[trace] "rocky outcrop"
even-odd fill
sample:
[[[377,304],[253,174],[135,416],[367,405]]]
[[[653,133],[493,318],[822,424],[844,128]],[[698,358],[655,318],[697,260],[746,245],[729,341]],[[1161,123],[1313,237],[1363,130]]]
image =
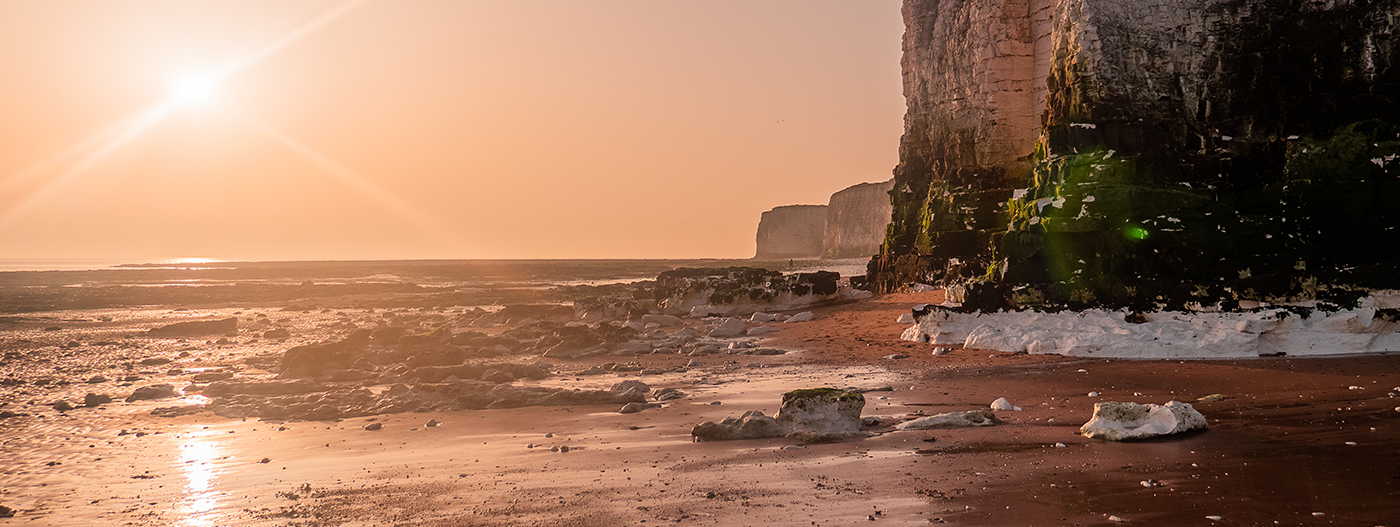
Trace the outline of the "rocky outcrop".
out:
[[[824,271],[788,275],[762,268],[733,267],[729,268],[681,268],[661,273],[656,280],[654,291],[657,306],[665,314],[703,316],[718,314],[739,316],[764,311],[799,309],[810,306],[853,300],[869,296],[868,292],[855,290],[841,283],[839,273]]]
[[[756,259],[778,259],[821,256],[822,252],[822,242],[825,225],[827,207],[823,205],[791,205],[777,207],[762,214],[756,236]]]
[[[887,292],[912,282],[968,284],[967,302],[987,308],[1053,306],[1083,307],[1182,308],[1193,301],[1235,310],[1239,301],[1299,299],[1345,304],[1358,298],[1351,289],[1400,287],[1400,210],[1393,206],[1400,194],[1400,0],[1357,2],[1294,0],[906,0],[903,69],[908,114],[894,181],[891,228],[869,270],[874,288]]]
[[[889,191],[893,188],[894,180],[878,183],[863,183],[846,188],[832,195],[827,206],[822,247],[822,258],[860,258],[869,257],[877,253],[886,233],[886,229],[890,222],[892,209]]]

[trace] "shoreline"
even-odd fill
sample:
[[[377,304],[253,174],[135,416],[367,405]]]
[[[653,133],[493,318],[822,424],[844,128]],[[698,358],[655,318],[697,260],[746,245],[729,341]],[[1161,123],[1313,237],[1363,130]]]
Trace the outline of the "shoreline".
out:
[[[179,403],[171,400],[119,403],[58,413],[45,405],[58,393],[88,391],[87,385],[6,385],[1,409],[40,415],[5,419],[0,437],[7,459],[0,468],[7,481],[0,502],[19,512],[0,524],[51,525],[600,525],[849,525],[855,523],[906,525],[1115,525],[1110,516],[1145,525],[1209,525],[1213,515],[1232,525],[1385,525],[1400,514],[1400,462],[1393,453],[1400,440],[1400,356],[1350,358],[1264,358],[1241,360],[1112,360],[990,352],[956,347],[947,355],[931,356],[933,345],[900,340],[898,317],[914,304],[942,302],[942,291],[881,295],[853,303],[813,308],[816,318],[765,336],[763,346],[794,351],[783,356],[713,355],[696,357],[656,354],[626,358],[663,374],[615,373],[587,377],[576,373],[617,358],[548,359],[558,373],[529,385],[600,388],[628,378],[685,391],[689,396],[636,414],[619,414],[613,406],[584,405],[390,414],[329,421],[282,421],[220,418],[207,411],[176,417],[154,417],[150,410]],[[1026,410],[996,413],[1006,422],[990,428],[913,431],[874,429],[868,438],[808,446],[784,438],[692,443],[688,432],[693,425],[757,409],[773,413],[783,391],[820,386],[884,385],[894,390],[868,393],[863,415],[929,414],[982,408],[1003,396]],[[1208,417],[1210,431],[1129,444],[1090,440],[1074,433],[1100,401],[1164,402],[1174,399],[1190,402]],[[173,364],[191,372],[245,355],[274,354],[290,345],[269,340],[241,353],[196,339],[131,350],[128,360],[190,348],[195,356]],[[234,309],[296,319],[313,339],[323,326],[353,313],[289,312],[246,306]],[[189,375],[136,366],[152,373],[124,389]],[[102,365],[96,360],[75,363],[60,349],[50,358],[73,370]],[[177,312],[152,308],[142,319],[114,320],[112,325],[151,321]],[[45,335],[9,327],[5,335]],[[1197,402],[1198,397],[1220,393],[1223,401]]]

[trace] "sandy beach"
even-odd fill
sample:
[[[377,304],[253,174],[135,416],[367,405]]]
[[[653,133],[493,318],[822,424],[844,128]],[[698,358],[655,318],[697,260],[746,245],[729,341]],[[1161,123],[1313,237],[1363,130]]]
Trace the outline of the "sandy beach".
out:
[[[5,384],[0,409],[17,415],[0,420],[1,504],[14,510],[0,525],[854,525],[1393,525],[1400,512],[1400,357],[1306,359],[1281,357],[1239,361],[1126,361],[1006,354],[958,348],[934,357],[933,345],[900,341],[898,317],[916,303],[943,301],[937,292],[882,295],[852,303],[814,308],[815,318],[764,336],[763,347],[790,351],[782,355],[711,355],[647,354],[626,358],[635,367],[594,376],[580,373],[618,358],[544,359],[552,374],[520,385],[601,391],[626,379],[684,391],[686,396],[634,414],[620,414],[616,404],[396,413],[324,420],[225,418],[196,406],[210,400],[198,394],[124,403],[137,387],[165,383],[184,388],[201,372],[234,371],[239,378],[267,378],[273,374],[245,360],[278,355],[293,343],[325,338],[347,320],[370,315],[351,309],[279,311],[268,306],[110,308],[11,315],[4,320]],[[786,438],[692,443],[692,426],[757,409],[772,415],[785,391],[826,386],[868,390],[862,416],[888,416],[865,436],[830,444],[805,444]],[[1116,443],[1076,435],[1099,401],[1149,402],[1190,401],[1209,419],[1209,431],[1148,441]],[[180,318],[257,318],[258,312],[300,331],[291,341],[244,339],[133,339],[132,329]],[[1002,424],[987,428],[899,431],[889,425],[903,417],[983,408],[1003,396],[1025,410],[997,412]],[[116,401],[91,408],[81,406],[86,392],[111,394]],[[458,310],[414,312],[449,320]],[[60,398],[78,407],[62,412],[52,407]],[[150,357],[171,357],[169,364],[142,365]],[[106,383],[86,383],[93,374],[113,378]]]

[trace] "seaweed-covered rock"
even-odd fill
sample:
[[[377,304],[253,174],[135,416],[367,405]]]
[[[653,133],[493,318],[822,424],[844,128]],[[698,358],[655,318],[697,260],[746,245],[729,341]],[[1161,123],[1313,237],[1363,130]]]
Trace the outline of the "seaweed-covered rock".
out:
[[[788,275],[760,268],[731,267],[727,268],[681,268],[664,272],[658,276],[654,290],[658,308],[667,315],[701,315],[720,314],[741,316],[760,311],[796,309],[815,305],[853,300],[864,295],[841,284],[839,273],[823,271]]]
[[[738,418],[730,417],[718,422],[704,422],[691,429],[695,441],[702,441],[780,437],[796,433],[798,438],[808,442],[827,442],[839,436],[848,436],[859,432],[861,424],[860,413],[864,405],[864,397],[858,392],[829,388],[819,388],[793,391],[784,394],[782,405],[776,417],[769,417],[758,411],[745,412]]]
[[[894,291],[912,282],[970,285],[963,303],[988,313],[1002,308],[1178,308],[1194,303],[1234,310],[1233,302],[1284,299],[1329,301],[1354,289],[1395,289],[1400,281],[1400,208],[1400,98],[1400,62],[1375,57],[1400,57],[1398,2],[1272,2],[1261,0],[1120,0],[1023,4],[990,1],[906,0],[903,72],[908,113],[892,192],[892,223],[868,274],[876,291]],[[986,82],[987,71],[997,72],[998,82]]]

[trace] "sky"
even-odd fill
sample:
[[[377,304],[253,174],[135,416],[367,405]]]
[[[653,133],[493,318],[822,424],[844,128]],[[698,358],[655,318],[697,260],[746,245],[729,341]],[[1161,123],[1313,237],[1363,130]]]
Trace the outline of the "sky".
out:
[[[887,180],[896,164],[904,110],[899,65],[902,26],[898,0],[79,0],[0,0],[0,260],[98,260],[146,262],[183,258],[263,260],[486,258],[749,258],[760,213],[780,205],[825,203],[831,194],[856,183]]]

